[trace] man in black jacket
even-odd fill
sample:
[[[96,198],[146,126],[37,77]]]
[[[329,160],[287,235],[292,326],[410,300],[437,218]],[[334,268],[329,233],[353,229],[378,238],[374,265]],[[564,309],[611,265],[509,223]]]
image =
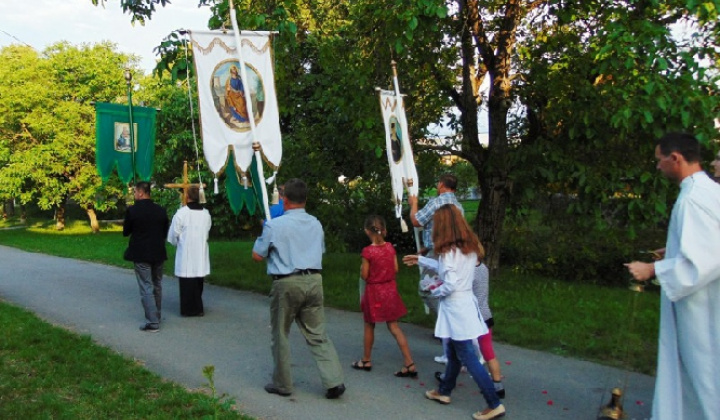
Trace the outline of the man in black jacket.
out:
[[[135,204],[129,207],[126,211],[123,228],[123,236],[130,236],[129,244],[124,256],[125,260],[134,262],[134,267],[146,320],[140,330],[148,332],[158,332],[161,316],[162,287],[163,265],[167,257],[165,241],[169,227],[169,221],[166,210],[151,200],[150,196],[151,188],[150,183],[142,181],[137,183],[134,189]]]

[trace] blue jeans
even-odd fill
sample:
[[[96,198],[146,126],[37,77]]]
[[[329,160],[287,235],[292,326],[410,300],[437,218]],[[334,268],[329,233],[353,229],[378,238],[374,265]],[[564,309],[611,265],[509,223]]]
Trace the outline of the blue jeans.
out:
[[[157,263],[151,263],[135,262],[134,267],[146,321],[151,327],[158,327],[160,322],[162,299],[162,288],[163,262]]]
[[[440,383],[438,391],[441,395],[449,396],[456,385],[456,379],[460,372],[462,366],[465,365],[469,373],[475,381],[488,404],[489,408],[494,409],[500,405],[500,400],[496,393],[493,381],[478,359],[474,345],[472,340],[457,341],[450,339],[449,342],[447,356],[448,360],[445,373],[444,378]]]

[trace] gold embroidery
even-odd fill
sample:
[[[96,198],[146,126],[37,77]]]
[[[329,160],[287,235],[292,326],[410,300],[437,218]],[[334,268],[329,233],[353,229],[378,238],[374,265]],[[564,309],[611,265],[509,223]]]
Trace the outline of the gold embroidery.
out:
[[[210,54],[215,46],[217,46],[225,50],[229,54],[236,53],[237,49],[229,47],[222,39],[216,37],[210,42],[206,48],[204,48],[196,41],[192,39],[192,44],[204,55]],[[252,41],[248,39],[241,39],[241,45],[250,47],[251,50],[255,53],[261,55],[265,54],[271,47],[270,37],[268,37],[265,44],[260,48],[256,47]]]

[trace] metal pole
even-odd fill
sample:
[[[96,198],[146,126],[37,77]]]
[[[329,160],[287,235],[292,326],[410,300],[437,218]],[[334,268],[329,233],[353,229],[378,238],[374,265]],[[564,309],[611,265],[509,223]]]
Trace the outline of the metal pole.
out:
[[[260,186],[262,198],[262,203],[265,213],[266,220],[270,220],[271,217],[269,209],[267,189],[265,183],[265,179],[261,153],[261,145],[256,136],[256,123],[254,117],[254,112],[251,98],[250,87],[247,82],[247,78],[245,65],[242,54],[242,48],[239,30],[235,14],[235,10],[233,0],[229,0],[230,10],[230,15],[233,28],[237,54],[238,54],[240,75],[246,94],[246,101],[249,120],[253,141],[252,146],[256,162],[256,167],[260,181]]]
[[[135,145],[133,117],[132,106],[132,74],[130,69],[126,68],[124,72],[124,77],[126,81],[127,86],[129,126],[130,138],[131,157],[132,173],[133,184],[136,184],[136,180],[135,178],[136,174],[135,153]]]

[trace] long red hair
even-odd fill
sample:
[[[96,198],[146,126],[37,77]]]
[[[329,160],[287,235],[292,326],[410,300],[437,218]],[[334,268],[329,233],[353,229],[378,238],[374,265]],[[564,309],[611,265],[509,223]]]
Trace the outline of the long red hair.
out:
[[[464,254],[468,254],[474,251],[478,256],[478,260],[482,260],[485,255],[484,249],[477,236],[472,230],[459,209],[454,204],[447,204],[440,207],[435,213],[433,219],[433,224],[432,239],[435,251],[437,255],[449,252],[454,248],[458,249]]]

